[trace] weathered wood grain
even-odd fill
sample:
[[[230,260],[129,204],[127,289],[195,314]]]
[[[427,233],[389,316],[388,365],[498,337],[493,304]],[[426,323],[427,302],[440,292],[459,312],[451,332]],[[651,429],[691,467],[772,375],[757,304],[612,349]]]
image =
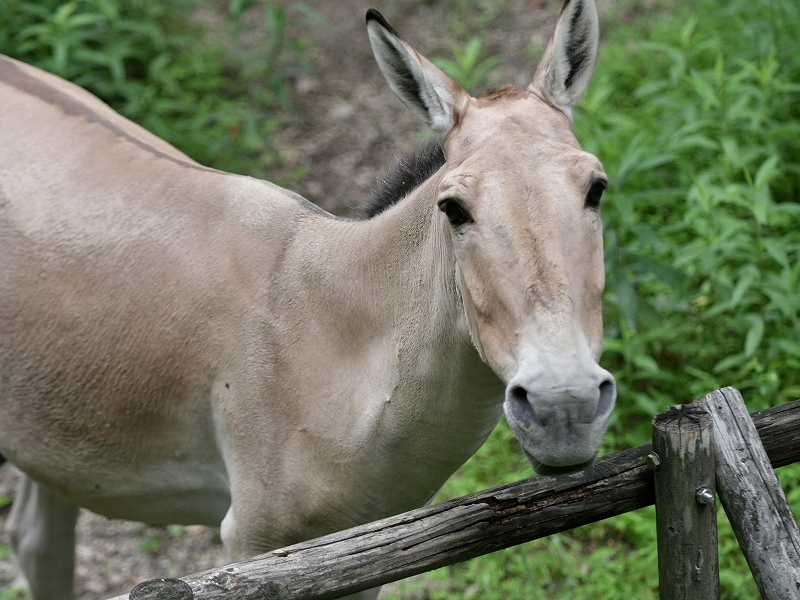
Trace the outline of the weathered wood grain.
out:
[[[551,477],[536,477],[412,511],[275,551],[237,563],[181,578],[191,585],[197,600],[250,600],[302,598],[314,599],[333,598],[376,586],[644,507],[654,503],[653,471],[646,462],[652,447],[648,444],[599,459],[593,467],[581,473]],[[790,435],[792,428],[800,428],[800,400],[786,405],[758,413],[754,417],[768,454],[782,465],[800,460],[800,436]],[[114,600],[127,600],[126,594]]]
[[[800,599],[800,531],[766,453],[762,447],[756,429],[739,392],[733,388],[725,388],[711,393],[702,399],[702,403],[713,419],[712,427],[716,457],[716,477],[718,493],[763,599],[768,600]]]
[[[653,449],[659,459],[659,467],[655,472],[655,495],[660,599],[665,600],[714,600],[719,598],[719,572],[716,513],[714,501],[715,483],[714,445],[712,436],[710,416],[698,403],[670,408],[653,419]]]
[[[193,593],[191,587],[182,580],[171,578],[165,579],[156,579],[144,582],[134,587],[129,596],[130,600],[193,600]]]
[[[800,400],[798,400],[758,412],[753,413],[751,417],[773,468],[777,468],[800,461]]]

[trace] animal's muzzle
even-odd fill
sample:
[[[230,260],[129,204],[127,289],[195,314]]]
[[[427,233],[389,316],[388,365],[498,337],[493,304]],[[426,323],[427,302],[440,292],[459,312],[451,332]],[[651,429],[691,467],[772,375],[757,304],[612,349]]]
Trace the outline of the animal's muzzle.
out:
[[[616,399],[616,386],[612,376],[598,366],[590,375],[577,376],[560,384],[543,385],[535,379],[528,386],[521,381],[512,382],[507,388],[504,408],[508,422],[521,444],[535,470],[539,473],[567,470],[575,470],[589,465],[593,461],[603,437]]]

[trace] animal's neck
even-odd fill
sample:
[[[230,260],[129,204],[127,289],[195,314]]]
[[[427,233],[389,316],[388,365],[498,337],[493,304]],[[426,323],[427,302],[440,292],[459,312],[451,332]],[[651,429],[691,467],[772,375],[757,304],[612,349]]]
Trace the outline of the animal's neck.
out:
[[[448,225],[441,219],[435,205],[436,176],[398,204],[370,221],[335,225],[331,222],[331,244],[325,252],[334,264],[324,277],[332,288],[325,295],[334,300],[346,286],[353,301],[342,308],[356,315],[347,319],[343,314],[338,335],[349,338],[348,346],[364,358],[369,380],[353,401],[359,404],[346,411],[358,417],[348,424],[348,435],[355,445],[366,444],[371,450],[369,459],[376,480],[408,487],[411,480],[419,487],[400,509],[421,504],[441,486],[449,475],[478,448],[500,418],[501,406],[499,380],[481,360],[472,344],[458,288],[455,259],[449,241]]]

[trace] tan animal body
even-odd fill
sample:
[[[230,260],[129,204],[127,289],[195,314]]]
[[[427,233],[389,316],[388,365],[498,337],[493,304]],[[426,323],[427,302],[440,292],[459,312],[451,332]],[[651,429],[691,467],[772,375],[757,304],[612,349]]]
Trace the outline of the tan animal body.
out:
[[[604,279],[599,200],[607,180],[597,159],[581,150],[571,131],[571,108],[589,82],[597,51],[597,13],[592,0],[568,0],[533,82],[525,92],[506,89],[475,100],[400,38],[375,10],[367,14],[368,31],[377,61],[397,95],[436,132],[441,160],[405,197],[366,220],[335,218],[274,184],[204,168],[72,84],[10,59],[0,57],[0,452],[25,473],[8,523],[35,600],[71,598],[74,528],[78,505],[108,516],[157,523],[221,524],[224,544],[236,559],[421,506],[481,444],[504,413],[537,471],[578,468],[594,458],[616,398],[613,377],[597,365],[602,343],[601,301]]]

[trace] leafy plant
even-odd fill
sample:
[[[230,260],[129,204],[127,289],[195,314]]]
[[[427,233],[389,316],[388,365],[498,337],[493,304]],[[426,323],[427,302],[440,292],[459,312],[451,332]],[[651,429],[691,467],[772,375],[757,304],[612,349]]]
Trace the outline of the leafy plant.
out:
[[[6,0],[0,15],[0,51],[77,83],[102,99],[125,116],[132,119],[202,163],[227,170],[265,176],[268,167],[279,159],[269,142],[271,133],[281,125],[277,110],[291,108],[289,78],[309,69],[302,42],[286,35],[287,10],[267,0],[231,1],[224,23],[224,34],[215,36],[198,25],[193,17],[202,5],[195,0],[74,0],[67,2],[56,0]],[[245,13],[261,18],[244,19]]]
[[[479,61],[483,44],[478,37],[472,37],[463,48],[454,43],[451,47],[453,59],[443,58],[433,58],[432,60],[441,70],[452,78],[468,92],[472,94],[482,85],[486,82],[490,74],[500,63],[502,59],[500,56],[491,56]]]
[[[797,100],[800,63],[790,49],[799,11],[788,1],[766,7],[737,0],[722,8],[702,2],[701,11],[652,26],[646,42],[605,47],[597,79],[576,117],[577,136],[603,160],[612,182],[605,214],[607,256],[606,359],[618,380],[621,409],[611,429],[619,447],[649,440],[649,418],[668,405],[688,401],[725,384],[740,388],[754,410],[800,396],[800,232],[797,228],[800,160]]]

